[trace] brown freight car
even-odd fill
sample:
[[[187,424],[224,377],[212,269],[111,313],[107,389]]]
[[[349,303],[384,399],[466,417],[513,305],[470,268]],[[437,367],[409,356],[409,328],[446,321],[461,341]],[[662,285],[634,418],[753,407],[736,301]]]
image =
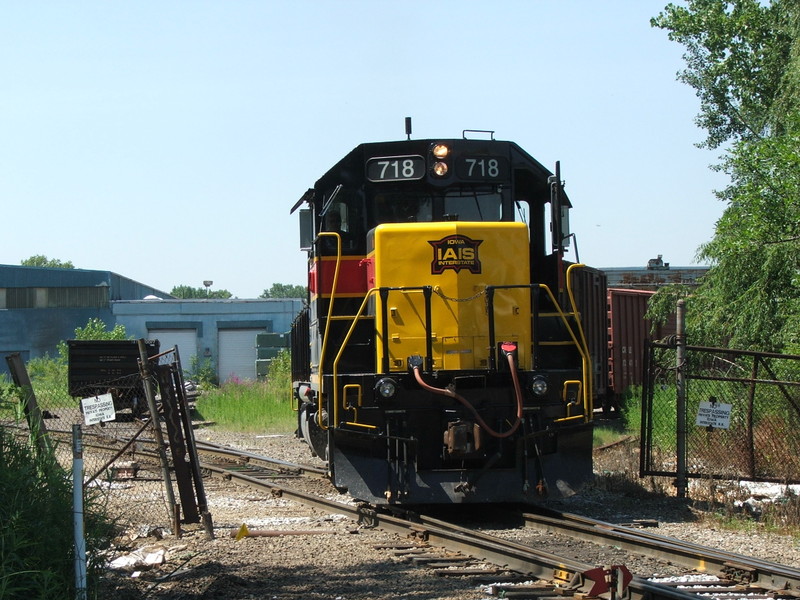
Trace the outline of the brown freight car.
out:
[[[616,401],[630,386],[642,384],[645,346],[645,340],[656,340],[675,333],[675,318],[653,329],[651,320],[645,318],[649,300],[655,292],[644,290],[609,288],[607,292],[608,320],[608,379],[609,395],[612,405],[616,405]]]

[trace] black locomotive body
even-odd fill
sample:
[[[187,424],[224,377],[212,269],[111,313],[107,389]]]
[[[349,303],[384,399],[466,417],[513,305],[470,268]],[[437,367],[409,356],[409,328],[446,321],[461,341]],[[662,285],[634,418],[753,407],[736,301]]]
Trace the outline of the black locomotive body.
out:
[[[360,500],[387,504],[533,502],[547,494],[568,494],[591,477],[593,367],[579,313],[583,298],[593,293],[592,271],[564,260],[570,206],[558,178],[513,142],[461,138],[360,144],[320,178],[291,211],[300,210],[302,249],[308,252],[309,300],[292,330],[292,371],[299,432],[318,455],[327,459],[333,484]]]

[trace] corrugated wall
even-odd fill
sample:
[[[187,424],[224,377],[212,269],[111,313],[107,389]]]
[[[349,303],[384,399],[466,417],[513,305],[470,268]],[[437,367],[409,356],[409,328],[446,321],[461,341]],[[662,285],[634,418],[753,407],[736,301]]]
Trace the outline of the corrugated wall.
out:
[[[607,377],[606,367],[608,359],[607,352],[608,348],[606,338],[607,333],[606,288],[606,279],[602,271],[589,267],[577,269],[575,277],[575,291],[582,324],[591,356],[593,371],[593,394],[596,400],[603,398],[607,392]]]
[[[650,291],[609,288],[608,293],[608,374],[609,386],[615,395],[622,394],[628,386],[641,384],[645,340],[651,337],[650,332],[651,322],[645,318],[649,299],[655,293]]]

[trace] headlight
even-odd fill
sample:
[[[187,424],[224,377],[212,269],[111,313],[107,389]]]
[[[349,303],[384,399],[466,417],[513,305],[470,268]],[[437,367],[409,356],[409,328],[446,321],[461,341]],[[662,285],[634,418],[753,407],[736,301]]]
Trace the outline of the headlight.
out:
[[[388,399],[392,398],[397,394],[398,385],[396,381],[390,378],[381,378],[376,384],[374,389],[381,398]]]
[[[449,148],[444,144],[437,144],[433,146],[432,151],[433,156],[438,159],[443,159],[448,156],[449,152]]]
[[[433,166],[433,171],[435,175],[442,177],[446,175],[448,171],[448,167],[446,163],[442,162],[436,162]]]
[[[548,386],[547,382],[545,378],[541,376],[537,376],[533,378],[531,385],[531,390],[533,394],[540,397],[546,395],[548,390]]]

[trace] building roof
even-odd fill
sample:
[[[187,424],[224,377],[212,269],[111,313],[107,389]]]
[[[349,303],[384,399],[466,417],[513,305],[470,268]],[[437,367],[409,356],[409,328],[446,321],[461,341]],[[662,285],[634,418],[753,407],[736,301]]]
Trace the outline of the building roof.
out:
[[[154,295],[164,298],[174,298],[170,294],[109,271],[25,266],[13,265],[0,265],[0,288],[57,288],[80,287],[111,287],[111,300],[132,299],[141,299],[148,295]]]
[[[624,288],[650,290],[654,290],[666,285],[681,284],[694,286],[699,285],[700,280],[709,270],[709,266],[691,266],[673,267],[667,262],[663,262],[661,254],[657,258],[649,260],[646,267],[612,267],[600,269],[605,273],[607,280],[607,287],[612,288]]]

